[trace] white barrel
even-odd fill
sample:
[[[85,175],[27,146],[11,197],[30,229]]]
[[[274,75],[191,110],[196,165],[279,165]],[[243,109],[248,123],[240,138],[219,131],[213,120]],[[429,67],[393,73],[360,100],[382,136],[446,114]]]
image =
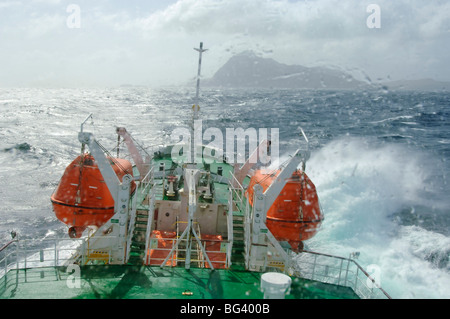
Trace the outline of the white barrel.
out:
[[[292,281],[290,277],[286,275],[281,273],[270,272],[262,275],[261,278],[261,289],[264,293],[264,299],[284,299],[286,294],[289,293],[290,287]]]

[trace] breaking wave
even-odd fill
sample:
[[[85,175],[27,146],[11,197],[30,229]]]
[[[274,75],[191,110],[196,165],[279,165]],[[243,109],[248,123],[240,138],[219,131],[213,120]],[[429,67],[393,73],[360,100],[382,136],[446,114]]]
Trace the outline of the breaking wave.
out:
[[[365,266],[376,263],[383,270],[381,284],[394,298],[449,298],[450,276],[449,262],[450,244],[449,234],[443,234],[428,230],[427,220],[421,217],[428,211],[434,215],[448,215],[448,200],[438,201],[430,195],[442,191],[440,187],[432,177],[437,164],[421,153],[413,152],[403,145],[383,143],[375,139],[346,137],[331,142],[313,154],[309,164],[308,174],[315,183],[325,215],[325,220],[319,233],[306,244],[314,250],[346,257],[355,250],[361,252],[359,261]],[[402,213],[405,209],[414,214],[416,208],[422,211],[413,225]]]

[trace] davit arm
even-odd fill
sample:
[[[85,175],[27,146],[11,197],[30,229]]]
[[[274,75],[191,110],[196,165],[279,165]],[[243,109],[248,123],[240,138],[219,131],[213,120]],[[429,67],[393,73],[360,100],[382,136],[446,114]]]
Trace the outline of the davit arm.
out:
[[[122,136],[127,147],[140,174],[141,178],[143,178],[147,175],[147,170],[142,157],[131,138],[131,136],[127,131],[126,129],[122,127],[118,127],[116,130],[118,135]]]
[[[92,155],[96,161],[99,168],[110,192],[114,199],[116,199],[116,193],[117,195],[119,185],[121,184],[116,174],[111,166],[110,161],[106,157],[102,149],[97,142],[94,137],[92,133],[86,132],[81,132],[78,134],[78,138],[81,143],[88,145]]]

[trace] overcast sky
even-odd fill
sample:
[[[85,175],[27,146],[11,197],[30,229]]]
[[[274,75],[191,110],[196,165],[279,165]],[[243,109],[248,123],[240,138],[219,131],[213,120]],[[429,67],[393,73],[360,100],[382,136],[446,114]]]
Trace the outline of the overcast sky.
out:
[[[428,78],[450,81],[450,1],[445,0],[271,0],[39,0],[0,0],[0,86],[112,86],[124,84],[143,85],[164,85],[184,83],[196,75],[198,54],[192,49],[202,41],[209,50],[205,55],[202,69],[205,77],[211,76],[233,55],[249,49],[264,57],[270,57],[282,63],[310,66],[326,65],[343,69],[372,81]],[[379,10],[372,9],[371,4],[376,4]]]

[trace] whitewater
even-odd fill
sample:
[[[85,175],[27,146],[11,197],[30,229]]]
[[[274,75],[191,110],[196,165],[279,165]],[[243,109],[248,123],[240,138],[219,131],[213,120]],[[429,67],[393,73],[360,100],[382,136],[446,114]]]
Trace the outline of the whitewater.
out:
[[[298,90],[241,90],[203,89],[200,101],[203,128],[278,128],[280,135],[280,154],[290,154],[304,144],[300,134],[303,128],[310,142],[311,155],[305,170],[316,186],[325,219],[318,234],[304,244],[311,250],[346,257],[355,252],[360,252],[358,262],[365,268],[374,265],[381,269],[380,284],[394,298],[450,298],[450,204],[448,179],[450,171],[450,94],[445,92],[392,91],[382,88],[365,91]],[[115,127],[124,126],[149,153],[171,140],[171,134],[175,128],[189,125],[193,100],[192,88],[153,89],[144,87],[119,87],[90,89],[46,89],[28,88],[0,89],[0,180],[0,245],[9,241],[11,231],[17,232],[20,238],[35,240],[38,246],[43,238],[67,237],[67,227],[56,219],[51,208],[50,197],[66,167],[81,151],[77,136],[82,121],[92,112],[94,120],[88,125],[105,148],[114,150],[117,141]]]

